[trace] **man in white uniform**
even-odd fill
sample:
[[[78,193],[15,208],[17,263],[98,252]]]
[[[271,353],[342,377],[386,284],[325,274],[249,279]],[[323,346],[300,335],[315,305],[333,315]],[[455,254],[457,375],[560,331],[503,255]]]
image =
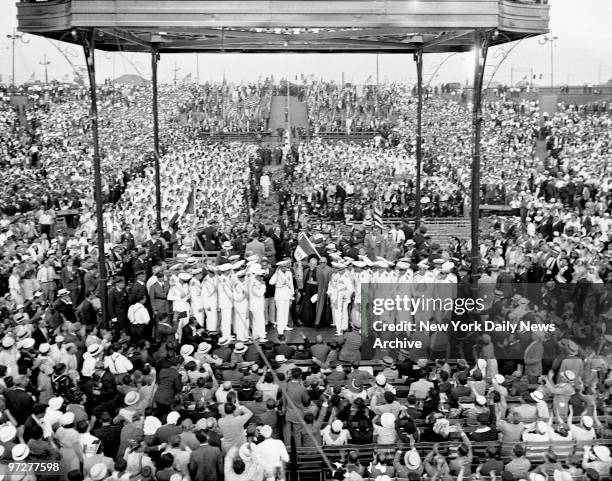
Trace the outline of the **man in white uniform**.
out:
[[[201,293],[202,289],[202,274],[203,270],[201,268],[191,269],[192,278],[189,283],[191,307],[192,313],[200,327],[204,327],[204,312],[202,302],[202,297]]]
[[[175,318],[179,320],[179,323],[176,334],[177,339],[180,341],[182,334],[182,329],[187,322],[191,313],[190,299],[189,282],[191,279],[191,274],[184,272],[178,273],[178,282],[169,289],[168,296],[168,301],[172,301],[172,308]]]
[[[265,297],[266,286],[263,280],[263,277],[265,273],[261,266],[255,265],[252,269],[252,275],[253,277],[250,282],[249,295],[249,307],[252,319],[252,335],[254,339],[266,340],[265,317],[264,313],[265,303]]]
[[[241,342],[246,341],[249,336],[248,297],[248,290],[245,278],[246,270],[241,270],[236,273],[233,285],[233,298],[234,320],[234,330],[237,340]]]
[[[268,199],[270,190],[270,187],[271,183],[270,178],[267,173],[265,173],[261,176],[260,181],[260,185],[262,189],[262,195],[264,199]]]
[[[217,291],[218,287],[218,279],[215,266],[210,265],[206,267],[208,273],[202,281],[201,296],[201,303],[206,319],[206,330],[210,332],[218,330],[218,295]]]
[[[232,333],[232,321],[233,299],[233,288],[231,279],[232,275],[232,265],[228,263],[219,265],[217,269],[220,274],[218,284],[218,305],[221,312],[221,338],[230,340]]]
[[[270,280],[270,284],[275,286],[275,297],[277,330],[279,335],[282,335],[288,328],[289,311],[291,302],[293,300],[294,292],[293,277],[291,271],[289,270],[290,262],[288,259],[277,263],[277,268]]]
[[[331,276],[327,292],[330,298],[332,310],[332,317],[336,330],[336,334],[341,335],[344,331],[348,329],[348,306],[352,295],[354,291],[354,286],[352,281],[346,271],[346,264],[339,261],[337,262],[332,262],[332,267],[337,270]]]

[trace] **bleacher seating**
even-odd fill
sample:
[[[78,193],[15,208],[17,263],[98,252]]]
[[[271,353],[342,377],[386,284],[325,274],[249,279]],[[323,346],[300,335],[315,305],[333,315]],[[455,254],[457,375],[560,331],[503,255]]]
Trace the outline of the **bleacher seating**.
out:
[[[399,443],[392,446],[373,444],[315,447],[301,447],[296,449],[292,459],[292,465],[288,467],[293,474],[292,481],[323,481],[331,478],[329,469],[321,454],[321,448],[326,458],[332,463],[341,459],[343,452],[347,453],[352,450],[357,451],[360,463],[367,468],[373,458],[374,452],[387,451],[393,454],[398,450],[404,451],[411,448],[408,444]],[[573,441],[562,443],[568,454],[564,455],[557,453],[558,460],[563,461],[569,456],[574,454],[582,456],[585,445],[597,444],[612,447],[612,438],[602,438],[595,441]],[[557,451],[560,443],[542,442],[544,443],[521,443],[525,448],[532,465],[537,465],[544,461],[543,455],[552,447]],[[485,457],[486,449],[495,444],[501,449],[502,443],[481,442],[483,443],[472,443],[472,448],[474,459],[472,466],[473,473]],[[438,444],[439,452],[451,460],[456,454],[456,450],[462,441],[459,440]],[[422,459],[433,449],[434,443],[417,443],[415,446]],[[500,459],[504,462],[509,462],[512,456],[502,455]],[[391,478],[400,481],[403,478]]]

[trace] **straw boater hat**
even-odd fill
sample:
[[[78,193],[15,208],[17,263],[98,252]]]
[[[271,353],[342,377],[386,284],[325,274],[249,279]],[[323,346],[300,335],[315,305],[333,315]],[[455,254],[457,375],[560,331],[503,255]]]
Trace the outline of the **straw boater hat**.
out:
[[[140,398],[140,394],[136,391],[129,391],[124,397],[124,403],[128,406],[134,405],[135,404],[139,402]]]

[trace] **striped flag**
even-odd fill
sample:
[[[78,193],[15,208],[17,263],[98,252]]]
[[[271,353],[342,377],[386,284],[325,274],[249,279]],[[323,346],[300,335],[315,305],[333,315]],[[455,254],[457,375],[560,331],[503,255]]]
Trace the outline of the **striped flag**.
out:
[[[319,259],[320,256],[316,249],[306,234],[300,233],[298,237],[298,244],[295,250],[294,255],[296,260],[300,261],[312,255],[316,255]]]
[[[378,199],[374,207],[373,212],[373,217],[374,225],[382,230],[383,228],[383,220],[382,222],[383,211],[380,199]]]
[[[190,194],[188,198],[186,207],[184,213],[185,214],[195,214],[195,195],[196,189],[195,185],[194,185],[191,190]]]

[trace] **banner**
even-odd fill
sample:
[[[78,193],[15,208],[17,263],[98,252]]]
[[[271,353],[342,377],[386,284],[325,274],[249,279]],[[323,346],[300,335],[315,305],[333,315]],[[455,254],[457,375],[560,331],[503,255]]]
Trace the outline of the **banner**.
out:
[[[320,256],[312,243],[306,234],[302,233],[298,235],[298,245],[295,251],[294,256],[296,260],[300,261],[312,255],[316,255],[318,259]]]
[[[186,208],[184,213],[187,214],[194,214],[195,212],[195,194],[196,188],[197,187],[193,186],[189,195]]]

